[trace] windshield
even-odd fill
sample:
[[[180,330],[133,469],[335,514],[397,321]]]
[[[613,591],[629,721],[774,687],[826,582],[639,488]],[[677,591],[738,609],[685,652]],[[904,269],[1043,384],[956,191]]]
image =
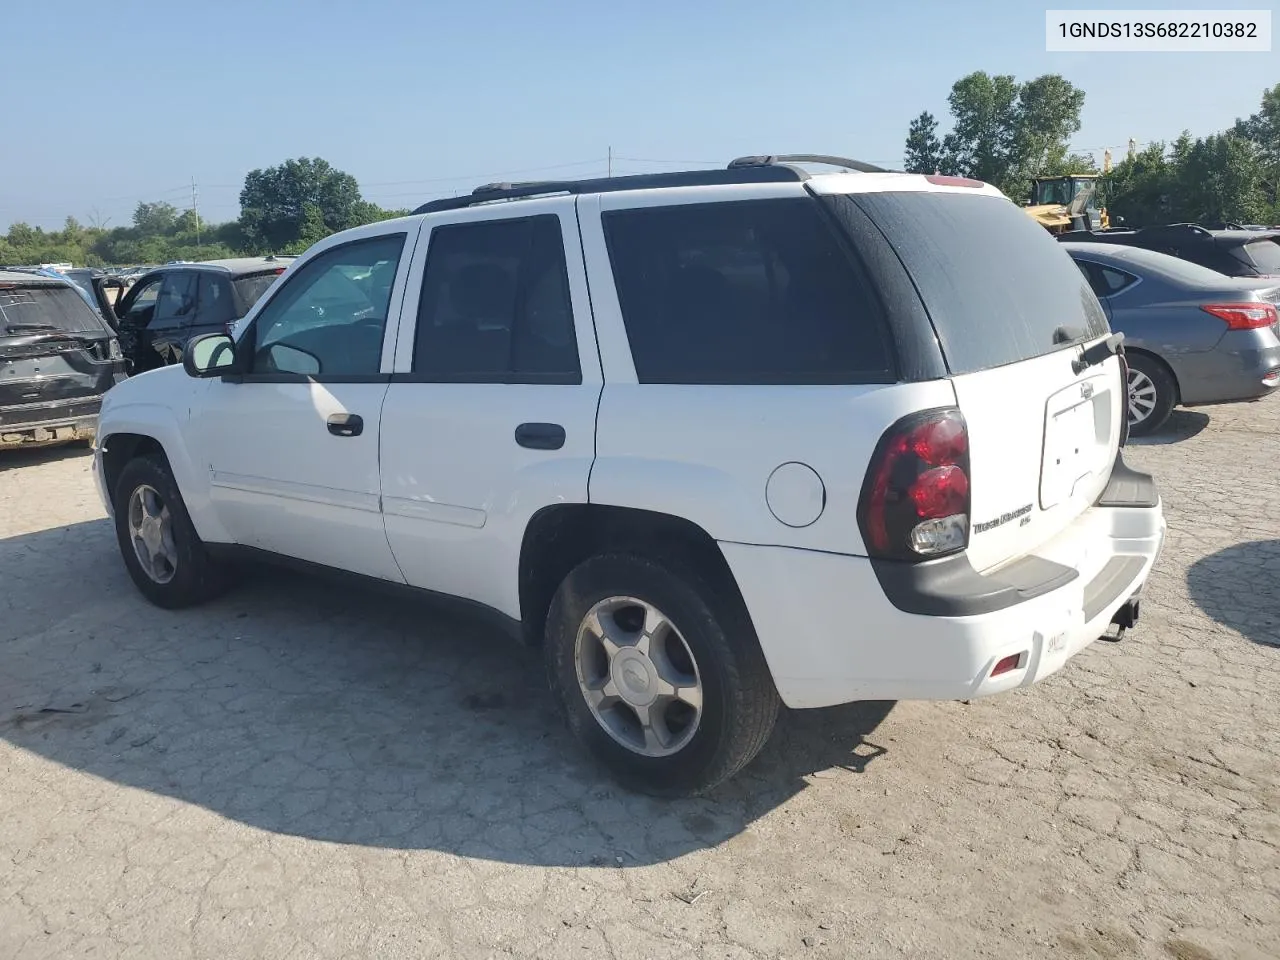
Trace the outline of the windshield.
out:
[[[1237,258],[1257,268],[1261,274],[1280,275],[1280,243],[1267,239],[1250,242],[1233,250]]]
[[[857,203],[878,226],[910,274],[929,313],[949,368],[953,374],[971,373],[1041,356],[1110,333],[1105,314],[1088,284],[1063,246],[1031,217],[1007,199],[974,193],[887,191],[833,197],[836,202]]]
[[[104,331],[103,323],[85,301],[77,289],[68,285],[34,285],[0,284],[0,336],[15,336],[53,332],[66,333],[100,333]]]

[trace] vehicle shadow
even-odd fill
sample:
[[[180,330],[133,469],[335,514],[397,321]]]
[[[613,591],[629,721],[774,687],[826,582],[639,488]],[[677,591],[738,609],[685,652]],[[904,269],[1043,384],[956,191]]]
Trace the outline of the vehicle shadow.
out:
[[[1280,647],[1280,612],[1275,604],[1276,585],[1280,580],[1280,539],[1235,544],[1199,560],[1188,569],[1187,578],[1190,597],[1207,615],[1259,644]]]
[[[1175,409],[1166,423],[1154,433],[1139,437],[1133,437],[1128,440],[1128,445],[1165,445],[1182,442],[1199,434],[1209,425],[1211,419],[1209,415],[1200,411],[1180,409]]]
[[[86,442],[70,442],[45,446],[0,449],[0,471],[16,468],[92,456],[93,450]]]
[[[264,830],[327,841],[402,849],[427,848],[506,862],[569,866],[657,863],[729,839],[806,787],[808,774],[855,775],[886,751],[872,737],[894,704],[866,703],[822,711],[784,712],[771,743],[741,775],[706,797],[668,802],[631,794],[614,785],[580,752],[550,705],[539,655],[481,627],[409,600],[342,588],[282,571],[253,569],[234,593],[200,610],[162,611],[141,601],[119,562],[109,522],[102,520],[0,540],[0,580],[12,588],[11,608],[0,623],[0,737],[19,748],[106,780],[181,800]]]

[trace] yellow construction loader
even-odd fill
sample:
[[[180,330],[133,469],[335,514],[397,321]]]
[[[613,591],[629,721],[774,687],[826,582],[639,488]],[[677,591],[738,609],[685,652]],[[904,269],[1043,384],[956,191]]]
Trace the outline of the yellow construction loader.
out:
[[[1073,230],[1089,230],[1106,229],[1110,225],[1106,208],[1097,206],[1099,174],[1090,173],[1034,179],[1031,203],[1024,207],[1025,211],[1053,234]]]

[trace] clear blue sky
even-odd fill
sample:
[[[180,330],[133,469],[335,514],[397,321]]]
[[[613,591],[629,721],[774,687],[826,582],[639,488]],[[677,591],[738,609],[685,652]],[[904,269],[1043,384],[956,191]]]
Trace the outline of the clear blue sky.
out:
[[[162,199],[187,207],[194,176],[203,218],[220,222],[238,216],[238,193],[246,171],[298,156],[321,156],[357,177],[366,198],[389,207],[470,188],[493,175],[602,175],[607,148],[613,146],[615,172],[679,168],[677,161],[722,162],[748,152],[827,152],[898,166],[909,121],[924,108],[944,120],[950,84],[974,69],[1024,78],[1057,71],[1088,92],[1076,147],[1090,149],[1172,138],[1185,128],[1203,136],[1257,110],[1263,88],[1280,80],[1278,54],[1047,54],[1044,50],[1044,9],[1106,7],[1104,0],[870,3],[865,0],[648,0],[643,5],[575,0],[392,3],[385,0],[202,4],[63,0],[39,15],[34,4],[15,4],[4,14],[5,51],[0,71],[12,116],[0,141],[0,227],[19,220],[57,229],[65,216],[126,224],[136,201]],[[1164,0],[1163,7],[1220,8],[1263,7],[1266,3]]]

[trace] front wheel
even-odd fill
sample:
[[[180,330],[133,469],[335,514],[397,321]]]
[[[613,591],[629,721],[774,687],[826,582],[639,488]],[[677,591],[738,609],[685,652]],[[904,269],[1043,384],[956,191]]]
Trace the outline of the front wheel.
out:
[[[777,716],[779,700],[749,620],[738,604],[687,571],[676,572],[646,558],[624,555],[592,557],[569,573],[553,600],[547,622],[545,652],[551,687],[573,733],[624,786],[646,793],[669,796],[703,793],[735,774],[755,756],[767,740]]]
[[[224,569],[211,558],[192,524],[176,482],[164,460],[157,456],[143,456],[132,460],[125,465],[116,484],[113,502],[118,543],[126,568],[140,592],[156,606],[172,609],[190,606],[210,599],[222,591],[227,582]]]
[[[1127,411],[1131,436],[1142,436],[1152,433],[1165,424],[1171,415],[1176,401],[1176,385],[1170,373],[1160,362],[1142,355],[1128,355]]]

